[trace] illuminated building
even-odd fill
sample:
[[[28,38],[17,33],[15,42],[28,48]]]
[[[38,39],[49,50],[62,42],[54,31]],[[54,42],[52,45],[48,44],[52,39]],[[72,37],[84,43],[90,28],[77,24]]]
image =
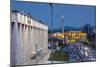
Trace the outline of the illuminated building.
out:
[[[69,43],[74,43],[80,41],[87,41],[87,34],[83,32],[77,31],[69,31],[67,32],[63,33],[65,34],[59,33],[55,33],[54,32],[53,37],[59,38],[59,37],[63,39],[64,38],[66,44]]]

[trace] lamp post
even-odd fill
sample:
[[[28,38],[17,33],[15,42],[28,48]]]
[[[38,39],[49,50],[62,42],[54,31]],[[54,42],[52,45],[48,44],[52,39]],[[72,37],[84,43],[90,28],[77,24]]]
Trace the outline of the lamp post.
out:
[[[51,34],[53,34],[53,6],[52,5],[54,4],[50,3],[49,3],[51,15]],[[51,63],[53,64],[53,35],[52,37],[52,49],[51,53],[52,57],[51,55],[52,59]]]
[[[61,18],[62,22],[61,20],[62,29],[62,33],[64,36],[64,16],[62,16]],[[63,40],[63,45],[64,43],[64,38]]]
[[[61,17],[62,23],[62,34],[64,34],[64,16]]]
[[[64,36],[64,16],[61,17],[62,23],[61,21],[62,25],[62,33]],[[63,41],[62,44],[63,42],[62,47],[62,62],[63,60],[63,49],[64,43],[64,39],[63,37]]]

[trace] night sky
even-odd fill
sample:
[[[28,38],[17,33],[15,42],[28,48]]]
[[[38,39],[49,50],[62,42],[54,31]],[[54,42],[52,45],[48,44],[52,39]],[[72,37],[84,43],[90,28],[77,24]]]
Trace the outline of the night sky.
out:
[[[80,5],[64,4],[53,4],[53,18],[54,28],[60,28],[61,26],[61,16],[64,16],[64,26],[80,27],[85,25],[86,24],[92,24],[90,25],[95,26],[96,20],[96,7],[94,6]],[[50,30],[51,26],[51,20],[50,7],[48,3],[41,3],[37,2],[39,3],[33,2],[25,2],[13,1],[11,5],[11,10],[17,10],[23,12],[27,14],[30,12],[30,14],[38,20],[43,20],[41,21],[46,22],[48,23],[48,27]]]

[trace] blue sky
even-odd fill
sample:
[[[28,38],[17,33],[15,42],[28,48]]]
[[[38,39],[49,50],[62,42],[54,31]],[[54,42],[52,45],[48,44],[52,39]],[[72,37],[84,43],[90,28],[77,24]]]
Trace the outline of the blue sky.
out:
[[[80,5],[64,4],[53,4],[53,16],[54,28],[60,28],[61,26],[61,16],[64,16],[64,26],[68,26],[79,27],[84,26],[86,24],[92,24],[90,25],[95,26],[96,20],[96,7],[94,6],[89,6],[83,5],[85,6]],[[13,1],[11,5],[11,9],[14,10],[22,11],[22,12],[26,13],[26,14],[30,12],[32,16],[39,20],[41,20],[45,22],[46,21],[47,21],[49,29],[51,28],[51,24],[50,5],[49,7],[48,3],[44,3],[28,2],[17,2]]]

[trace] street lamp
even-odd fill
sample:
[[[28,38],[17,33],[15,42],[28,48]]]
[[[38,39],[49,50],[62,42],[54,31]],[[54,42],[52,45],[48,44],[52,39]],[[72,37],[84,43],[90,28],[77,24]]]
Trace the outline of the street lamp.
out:
[[[64,16],[61,17],[62,23],[62,34],[64,34]]]
[[[51,34],[53,35],[53,4],[51,3],[49,3],[51,12]],[[52,49],[51,53],[52,57],[51,55],[52,59],[51,63],[53,64],[53,36],[52,37]]]
[[[61,21],[62,25],[62,33],[64,36],[64,16],[61,17],[62,23]],[[64,41],[64,37],[63,39],[62,50],[62,62],[63,60],[63,51]]]
[[[62,23],[61,21],[62,25],[62,33],[64,36],[64,16],[61,17]],[[63,45],[64,43],[64,38],[63,40]]]

